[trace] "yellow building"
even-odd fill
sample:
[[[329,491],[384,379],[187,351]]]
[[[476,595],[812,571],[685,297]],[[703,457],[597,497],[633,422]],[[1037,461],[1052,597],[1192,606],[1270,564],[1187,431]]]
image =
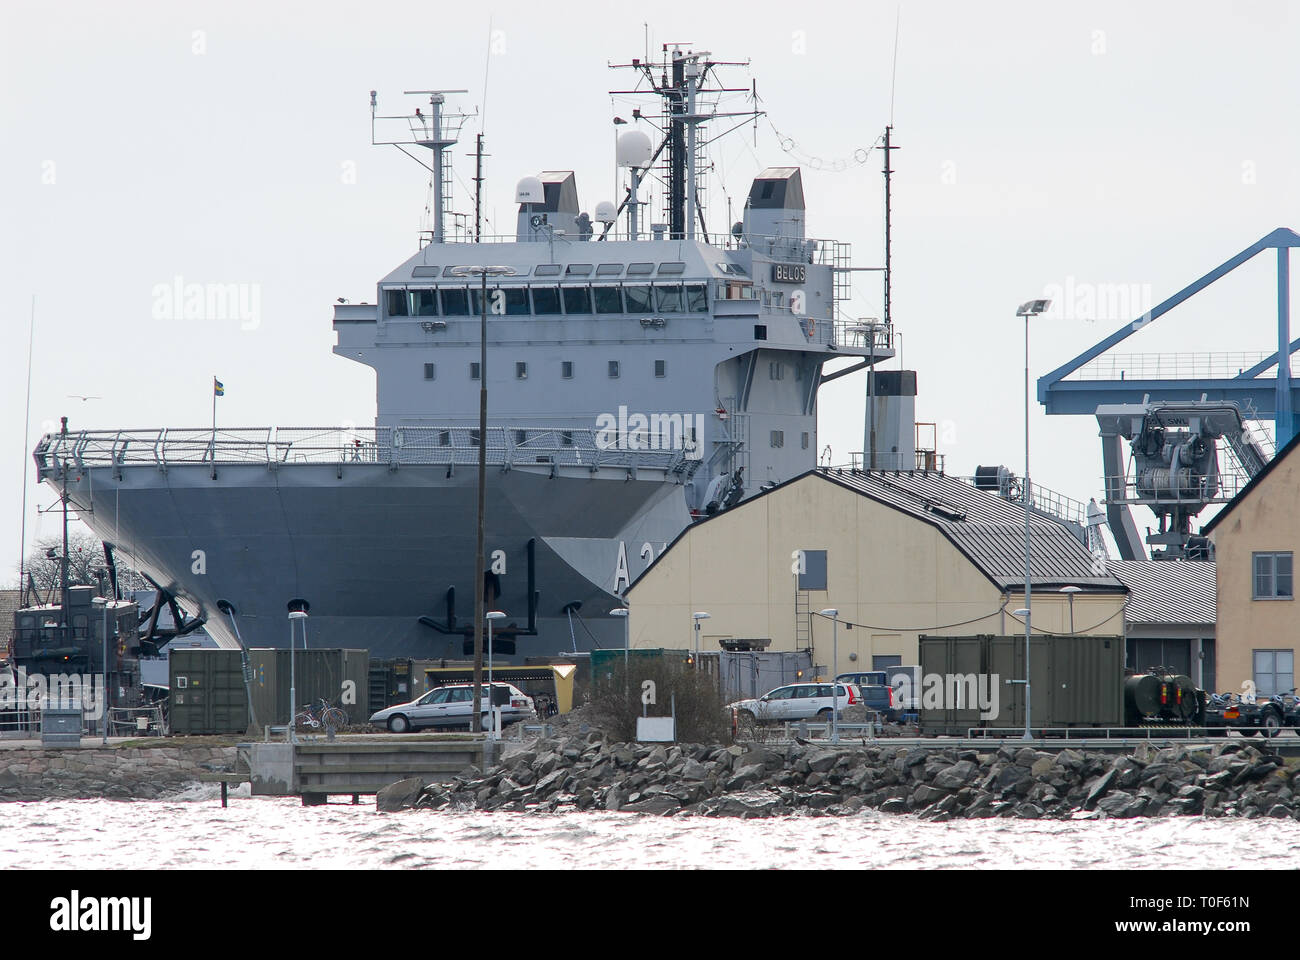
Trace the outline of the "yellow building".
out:
[[[1013,612],[1024,607],[1024,514],[1019,505],[937,472],[866,472],[834,469],[811,471],[685,530],[628,591],[632,647],[692,647],[695,613],[709,613],[700,623],[700,650],[716,651],[726,639],[769,639],[775,651],[812,649],[814,663],[838,673],[918,663],[920,634],[1023,634],[1024,622]],[[1032,625],[1036,633],[1122,634],[1127,588],[1100,565],[1062,523],[1036,515],[1032,520]],[[827,607],[838,609],[838,662],[832,665],[832,621],[816,614]]]
[[[1295,660],[1300,641],[1300,614],[1294,604],[1294,553],[1300,545],[1300,455],[1296,455],[1300,435],[1290,441],[1201,531],[1215,541],[1218,624],[1218,679],[1221,690],[1241,691],[1244,684],[1253,683],[1259,695],[1269,696],[1295,687]]]

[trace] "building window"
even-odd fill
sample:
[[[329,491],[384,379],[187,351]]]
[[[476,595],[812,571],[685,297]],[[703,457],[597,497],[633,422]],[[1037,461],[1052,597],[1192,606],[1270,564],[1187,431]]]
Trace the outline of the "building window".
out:
[[[618,378],[620,375],[620,363],[616,360],[608,361],[608,374],[609,378]]]
[[[1253,560],[1254,599],[1293,599],[1293,552],[1261,553],[1257,552],[1252,554]]]
[[[767,340],[767,326],[764,324],[758,324],[754,326],[754,339],[763,341]]]
[[[784,436],[783,431],[777,430],[772,430],[770,436],[770,446],[773,448],[782,448],[784,443]]]
[[[436,367],[435,363],[428,362],[423,364],[424,376],[424,380],[434,380],[436,376]]]
[[[516,379],[520,380],[527,379],[527,362],[516,362]]]
[[[1290,692],[1295,686],[1294,677],[1294,652],[1290,650],[1254,650],[1252,658],[1253,662],[1253,676],[1256,696],[1266,698]]]
[[[662,378],[666,377],[666,361],[661,359],[654,361],[654,374],[656,378]]]
[[[561,366],[561,375],[563,379],[573,379],[573,361],[562,361]]]
[[[470,380],[480,380],[480,362],[470,362]]]

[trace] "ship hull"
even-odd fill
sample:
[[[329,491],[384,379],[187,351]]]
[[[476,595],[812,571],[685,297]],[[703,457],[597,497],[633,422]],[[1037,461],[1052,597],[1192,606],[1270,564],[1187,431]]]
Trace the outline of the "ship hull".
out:
[[[474,622],[477,468],[362,463],[344,464],[220,465],[215,479],[210,465],[86,467],[67,483],[70,500],[98,537],[114,544],[160,584],[175,593],[189,612],[206,617],[208,629],[223,647],[238,644],[228,619],[216,612],[219,598],[235,604],[240,638],[249,646],[287,646],[289,637],[286,603],[296,597],[310,602],[309,641],[313,646],[367,648],[374,657],[463,657],[464,630]],[[621,591],[689,521],[681,486],[657,476],[648,478],[571,475],[488,466],[485,565],[498,592],[489,605],[508,614],[496,627],[528,628],[530,580],[536,596],[536,636],[518,636],[516,653],[504,661],[623,644],[623,619],[608,616]]]

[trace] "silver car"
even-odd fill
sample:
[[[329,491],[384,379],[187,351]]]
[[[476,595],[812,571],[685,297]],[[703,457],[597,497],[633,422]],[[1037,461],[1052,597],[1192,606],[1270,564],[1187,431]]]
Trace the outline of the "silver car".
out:
[[[857,705],[861,699],[853,683],[834,683],[835,692],[832,696],[832,683],[798,683],[777,688],[757,699],[740,700],[727,706],[735,710],[742,719],[752,718],[760,722],[782,722],[791,720],[810,719],[830,720],[833,709],[842,713],[845,707]]]
[[[470,728],[474,703],[471,683],[443,685],[408,703],[400,704],[378,711],[371,716],[369,722],[395,733],[402,733],[421,728],[451,727]],[[492,683],[493,699],[500,710],[502,727],[535,716],[533,701],[515,686],[505,683]],[[490,725],[489,706],[485,686],[481,691],[479,706],[483,721],[482,728],[487,730]]]

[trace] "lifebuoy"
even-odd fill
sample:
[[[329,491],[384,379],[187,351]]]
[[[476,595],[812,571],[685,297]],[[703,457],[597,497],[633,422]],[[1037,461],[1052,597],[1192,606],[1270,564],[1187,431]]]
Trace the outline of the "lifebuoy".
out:
[[[815,335],[815,320],[811,317],[807,317],[807,334],[810,338]]]

